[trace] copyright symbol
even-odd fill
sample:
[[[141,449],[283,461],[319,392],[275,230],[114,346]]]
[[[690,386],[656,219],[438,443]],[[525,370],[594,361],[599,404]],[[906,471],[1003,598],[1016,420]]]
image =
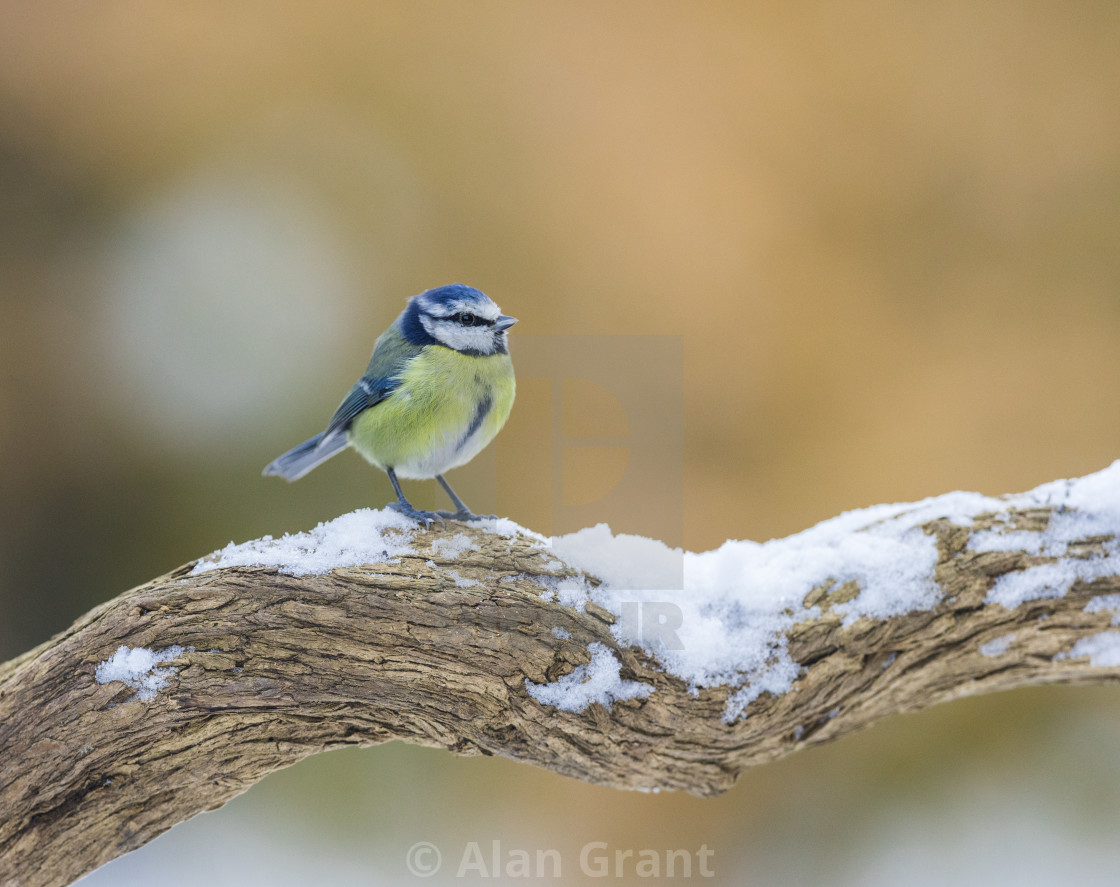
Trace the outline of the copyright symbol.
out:
[[[438,847],[429,842],[418,842],[411,846],[406,855],[406,865],[411,874],[418,877],[429,877],[435,874],[441,868],[442,858]]]

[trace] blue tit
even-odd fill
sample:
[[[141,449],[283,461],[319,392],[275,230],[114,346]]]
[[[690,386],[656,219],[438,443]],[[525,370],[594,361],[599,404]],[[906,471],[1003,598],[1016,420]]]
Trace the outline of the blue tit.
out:
[[[342,401],[324,431],[275,459],[262,472],[294,481],[349,445],[388,475],[398,501],[388,506],[427,525],[440,518],[477,519],[451,488],[443,474],[465,464],[489,444],[506,422],[515,397],[514,371],[508,351],[507,331],[517,320],[502,314],[498,306],[482,292],[459,283],[432,289],[411,298],[403,312],[377,340],[366,371]],[[416,510],[403,495],[398,479],[437,479],[456,509],[454,513]]]

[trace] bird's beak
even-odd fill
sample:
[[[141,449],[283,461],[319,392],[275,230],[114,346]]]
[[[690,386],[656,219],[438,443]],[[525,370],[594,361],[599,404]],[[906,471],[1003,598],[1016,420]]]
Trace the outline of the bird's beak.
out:
[[[494,322],[494,326],[495,330],[501,332],[508,329],[517,322],[517,318],[504,315],[500,315]]]

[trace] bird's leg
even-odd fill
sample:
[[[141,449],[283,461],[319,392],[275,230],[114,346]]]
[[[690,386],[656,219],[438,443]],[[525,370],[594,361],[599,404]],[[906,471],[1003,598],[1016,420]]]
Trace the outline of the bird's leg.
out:
[[[395,510],[407,517],[412,518],[425,524],[425,529],[429,529],[432,522],[437,520],[444,524],[444,516],[440,513],[415,509],[404,496],[394,471],[391,467],[386,470],[397,497],[397,503],[389,503],[388,508]]]
[[[495,515],[475,515],[456,494],[446,480],[442,475],[436,475],[437,480],[443,488],[451,500],[456,509],[456,512],[448,512],[444,511],[436,512],[440,515],[451,519],[463,521],[490,519],[495,517]]]

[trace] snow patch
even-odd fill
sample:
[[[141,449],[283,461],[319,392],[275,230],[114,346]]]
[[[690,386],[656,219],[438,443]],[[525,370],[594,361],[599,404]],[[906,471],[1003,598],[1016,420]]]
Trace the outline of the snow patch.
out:
[[[560,599],[574,607],[590,599],[619,617],[611,631],[621,644],[638,644],[656,655],[666,670],[684,679],[692,689],[724,685],[735,688],[726,706],[725,719],[735,720],[762,692],[785,693],[801,671],[786,649],[786,633],[798,622],[820,617],[820,608],[804,605],[805,596],[816,587],[835,589],[850,581],[860,585],[853,599],[833,606],[847,625],[864,616],[883,618],[934,604],[940,594],[932,576],[937,557],[935,539],[914,527],[928,519],[926,512],[946,513],[929,502],[917,506],[889,505],[843,514],[795,536],[769,542],[729,541],[715,551],[698,554],[671,548],[658,541],[634,536],[613,536],[604,524],[552,540],[552,551],[568,563],[603,580],[602,586],[569,585]],[[962,509],[956,498],[940,502],[954,512]]]
[[[449,539],[442,537],[433,542],[431,548],[434,555],[444,559],[453,560],[466,551],[477,547],[466,534],[459,533]]]
[[[982,656],[993,658],[998,657],[1007,652],[1016,637],[1016,633],[1010,633],[994,639],[979,646],[979,652]]]
[[[439,567],[434,561],[430,559],[426,561],[426,565],[442,574],[451,578],[457,588],[464,588],[480,586],[482,583],[476,580],[461,576],[458,571],[446,568]]]
[[[1120,632],[1103,632],[1083,638],[1077,641],[1068,653],[1060,653],[1053,657],[1055,661],[1059,660],[1086,657],[1090,658],[1090,665],[1102,667],[1113,667],[1120,666]]]
[[[276,567],[282,573],[293,575],[324,574],[334,568],[386,562],[412,553],[411,542],[417,527],[416,523],[390,509],[374,510],[367,507],[319,524],[311,531],[284,535],[279,539],[268,536],[240,544],[232,544],[197,562],[191,574],[198,574],[217,568],[235,566],[255,566]]]
[[[595,702],[609,707],[612,702],[649,696],[653,691],[653,687],[634,681],[623,680],[620,676],[621,665],[611,650],[604,645],[596,642],[589,645],[588,649],[592,656],[590,663],[576,668],[569,674],[550,684],[535,684],[526,679],[526,691],[542,705],[551,705],[561,710],[573,712],[582,711]]]
[[[791,689],[801,670],[786,648],[786,634],[797,623],[818,618],[827,604],[847,626],[864,617],[879,620],[934,606],[942,595],[933,575],[938,556],[935,537],[920,528],[938,517],[968,527],[978,515],[1012,508],[1056,507],[1046,530],[975,533],[975,551],[1024,550],[1042,554],[1065,554],[1071,543],[1095,536],[1114,537],[1120,529],[1120,461],[1103,471],[1080,479],[1048,483],[1028,493],[999,498],[959,491],[908,504],[879,505],[847,512],[793,536],[768,542],[728,541],[718,549],[703,553],[685,552],[639,536],[613,535],[605,523],[551,540],[553,554],[599,580],[603,583],[540,581],[547,596],[577,609],[590,600],[617,616],[611,631],[620,644],[637,644],[655,655],[668,672],[684,679],[691,688],[726,686],[731,690],[724,720],[736,720],[761,693],[781,694]],[[1074,582],[1120,573],[1120,545],[1112,538],[1104,554],[1044,564],[1001,578],[989,592],[988,601],[1010,607],[1034,598],[1064,594]],[[808,607],[805,598],[816,588],[832,594],[850,585],[830,601],[818,592]],[[999,639],[984,646],[985,655],[998,655]]]
[[[546,546],[550,543],[548,538],[536,532],[523,527],[508,518],[487,518],[471,521],[471,526],[481,529],[489,533],[511,539],[522,537],[537,543],[542,546]]]
[[[973,534],[968,547],[975,551],[1023,551],[1040,556],[1064,559],[1038,565],[1000,577],[989,591],[985,602],[1000,604],[1010,609],[1031,600],[1064,596],[1077,581],[1087,582],[1120,572],[1120,541],[1116,538],[1120,525],[1120,464],[1120,460],[1102,471],[1081,478],[1053,481],[1026,493],[1005,497],[1004,508],[1054,507],[1046,527],[1038,531],[993,529]],[[1069,544],[1095,537],[1110,537],[1100,543],[1104,553],[1081,557],[1070,554]]]
[[[985,602],[999,604],[1010,610],[1030,600],[1063,597],[1077,581],[1090,581],[1120,573],[1120,554],[1109,554],[1105,556],[1087,559],[1068,557],[1062,560],[1043,564],[1000,576],[986,595]],[[1120,521],[1116,526],[1120,530]]]
[[[551,539],[552,553],[569,565],[594,575],[615,589],[681,589],[684,576],[684,554],[681,548],[670,548],[660,541],[632,534],[612,534],[608,524],[601,523],[594,526]]]
[[[160,667],[160,663],[171,661],[194,649],[173,645],[161,650],[154,650],[143,647],[130,648],[122,644],[109,659],[101,662],[95,669],[95,679],[102,685],[116,681],[123,682],[138,692],[127,701],[138,699],[147,702],[152,701],[160,690],[166,688],[170,680],[176,673],[176,669],[170,666]]]
[[[296,575],[324,574],[335,568],[389,562],[414,553],[412,543],[418,527],[416,522],[389,508],[379,510],[366,507],[317,525],[312,531],[286,534],[279,539],[269,536],[239,544],[233,543],[201,560],[192,569],[193,575],[222,567],[241,566],[275,567],[282,573]],[[472,526],[505,538],[526,538],[544,548],[550,541],[504,517],[472,521]],[[475,546],[466,534],[459,533],[449,539],[441,537],[432,543],[432,552],[441,558],[452,559]],[[462,587],[468,587],[473,580],[461,579]]]
[[[1120,626],[1120,594],[1112,594],[1108,595],[1096,596],[1090,600],[1084,609],[1086,613],[1107,612],[1112,613],[1111,626]]]

